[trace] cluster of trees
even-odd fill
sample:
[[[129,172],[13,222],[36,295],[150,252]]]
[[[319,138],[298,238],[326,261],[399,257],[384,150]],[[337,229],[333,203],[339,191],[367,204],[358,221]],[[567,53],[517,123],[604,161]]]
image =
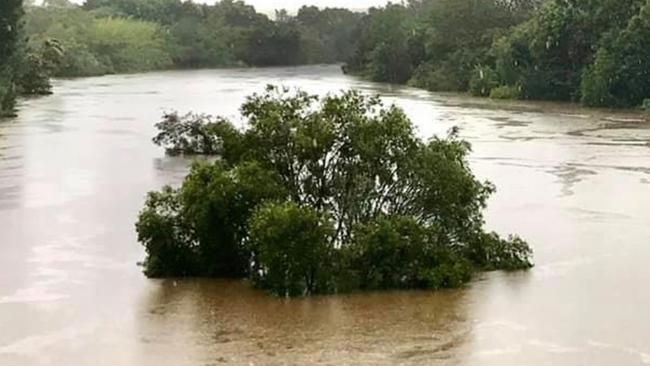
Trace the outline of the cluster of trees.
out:
[[[19,62],[20,42],[19,43],[20,31],[20,21],[22,14],[22,0],[8,0],[0,3],[0,117],[13,114],[16,95],[16,81]]]
[[[36,95],[49,94],[51,90],[50,78],[63,53],[60,45],[56,40],[48,39],[37,44],[27,43],[24,30],[24,12],[22,0],[8,0],[0,4],[0,117],[13,116],[17,95]]]
[[[313,7],[303,7],[296,16],[290,16],[284,11],[278,11],[274,20],[240,1],[224,0],[211,5],[175,0],[88,0],[81,7],[66,0],[45,0],[44,5],[27,7],[25,32],[36,49],[49,40],[56,40],[61,47],[62,57],[52,73],[57,76],[69,77],[131,72],[170,68],[193,68],[200,67],[292,65],[308,63],[341,62],[351,55],[354,47],[351,35],[361,15],[343,9],[320,9]]]
[[[590,106],[632,107],[642,104],[650,95],[650,1],[646,0],[518,0],[421,0],[372,10],[363,20],[357,50],[346,66],[346,70],[379,81],[406,83],[436,91],[469,91],[476,95],[498,98],[515,98],[575,101]]]
[[[160,132],[153,140],[171,153],[215,154],[217,161],[196,163],[181,186],[150,193],[136,225],[139,240],[146,248],[145,274],[152,277],[195,276],[250,278],[255,285],[281,296],[298,296],[365,289],[438,288],[457,287],[468,281],[475,270],[530,268],[531,249],[517,236],[506,240],[484,230],[482,212],[494,188],[490,183],[477,180],[468,167],[467,156],[471,147],[453,132],[446,139],[434,138],[426,142],[416,137],[413,126],[402,110],[394,106],[386,107],[376,98],[366,97],[355,91],[320,98],[298,91],[268,87],[265,93],[250,96],[240,109],[247,125],[239,129],[226,119],[197,115],[167,114],[158,125]]]
[[[87,0],[81,7],[66,0],[45,0],[41,6],[27,6],[23,27],[21,21],[21,0],[7,0],[3,4],[2,22],[15,24],[1,29],[4,50],[0,61],[0,95],[5,110],[10,110],[15,93],[38,94],[49,93],[49,76],[72,77],[176,68],[240,66],[264,66],[346,62],[344,70],[377,81],[403,83],[436,91],[470,92],[475,95],[491,97],[575,101],[590,106],[631,107],[650,103],[650,56],[650,0],[413,0],[370,10],[363,14],[344,9],[322,9],[304,5],[295,16],[279,10],[272,19],[240,1],[223,0],[211,5],[179,0]]]
[[[352,56],[355,48],[354,33],[361,14],[345,9],[302,7],[295,16],[288,15],[286,11],[277,11],[273,20],[241,1],[225,0],[210,5],[178,0],[88,0],[81,6],[66,0],[46,0],[35,6],[34,1],[6,0],[0,6],[0,116],[13,114],[16,95],[38,95],[51,93],[50,77],[74,77],[136,72],[174,68],[289,65],[342,62]]]
[[[358,48],[345,67],[348,71],[369,77],[374,80],[401,83],[409,82],[415,86],[442,91],[467,91],[474,66],[485,63],[493,38],[526,19],[537,5],[538,0],[416,0],[401,4],[390,4],[382,8],[372,8],[362,20],[359,30]]]

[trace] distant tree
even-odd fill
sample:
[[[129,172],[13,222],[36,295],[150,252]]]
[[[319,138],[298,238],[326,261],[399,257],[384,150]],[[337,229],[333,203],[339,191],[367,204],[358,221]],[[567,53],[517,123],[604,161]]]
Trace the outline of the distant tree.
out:
[[[602,45],[596,54],[594,64],[585,70],[582,82],[582,103],[591,106],[603,106],[634,107],[642,104],[650,95],[650,2],[646,2],[637,15],[631,17],[626,27],[619,32],[613,32],[602,41]]]
[[[590,88],[588,84],[581,88],[582,80],[585,71],[593,61],[600,46],[626,26],[631,17],[638,13],[641,5],[645,0],[626,0],[622,1],[594,0],[578,2],[559,0],[548,1],[535,13],[531,19],[517,27],[514,31],[496,40],[492,48],[492,54],[495,58],[495,69],[499,76],[501,83],[510,86],[515,86],[521,89],[522,97],[532,99],[569,100],[576,101],[581,100],[581,92]]]
[[[320,9],[314,6],[303,6],[298,12],[295,18],[300,27],[302,46],[302,50],[304,61],[308,63],[321,63],[342,62],[348,60],[354,53],[356,39],[355,32],[358,24],[362,17],[360,13],[353,12],[347,9],[333,8]]]
[[[412,36],[417,34],[416,25],[414,19],[409,13],[409,9],[401,5],[389,4],[383,9],[372,9],[362,23],[356,52],[348,62],[346,66],[347,71],[364,75],[376,81],[403,83],[409,80],[420,60],[417,59],[419,52],[411,52],[416,48],[411,49]]]
[[[12,115],[14,111],[16,92],[15,80],[19,54],[19,49],[21,46],[20,32],[21,26],[21,19],[23,15],[23,4],[22,0],[3,0],[0,4],[0,117],[5,116]]]
[[[44,95],[51,94],[52,87],[50,80],[62,59],[64,50],[57,40],[45,40],[42,44],[36,46],[32,44],[28,46],[22,61],[18,68],[17,79],[16,83],[21,94],[32,95]]]
[[[111,73],[118,73],[144,71],[167,68],[173,66],[164,37],[164,30],[156,23],[126,19],[110,18],[102,18],[95,21],[88,35],[88,46]]]

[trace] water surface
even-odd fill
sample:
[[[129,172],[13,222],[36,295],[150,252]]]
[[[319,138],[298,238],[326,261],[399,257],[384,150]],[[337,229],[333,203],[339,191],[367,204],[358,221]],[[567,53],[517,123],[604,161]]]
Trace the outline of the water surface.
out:
[[[335,66],[263,69],[183,71],[56,81],[54,96],[22,101],[20,117],[0,123],[0,365],[307,365],[417,365],[650,365],[650,123],[643,114],[589,110],[548,103],[504,103],[371,83],[341,75]],[[488,227],[503,233],[519,233],[534,246],[536,267],[527,273],[495,273],[483,274],[464,289],[441,292],[391,292],[283,300],[251,290],[245,282],[201,280],[147,280],[135,264],[145,256],[136,239],[133,225],[147,191],[182,181],[189,160],[168,157],[149,140],[163,111],[200,112],[236,117],[244,97],[270,83],[298,86],[318,94],[356,87],[402,106],[417,125],[421,136],[442,135],[455,125],[474,146],[471,163],[478,177],[493,181],[498,187],[487,213]]]

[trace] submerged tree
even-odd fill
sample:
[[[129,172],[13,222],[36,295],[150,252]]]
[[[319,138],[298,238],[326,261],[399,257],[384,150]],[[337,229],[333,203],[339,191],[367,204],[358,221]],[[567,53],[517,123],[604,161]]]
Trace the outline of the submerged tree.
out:
[[[425,142],[416,137],[413,126],[402,110],[394,106],[384,106],[378,98],[366,97],[355,91],[320,98],[303,92],[269,87],[266,92],[249,97],[240,110],[246,121],[244,129],[237,129],[227,120],[189,117],[158,125],[162,136],[175,135],[164,144],[172,152],[219,154],[218,162],[195,165],[181,188],[152,194],[137,226],[140,238],[147,250],[146,273],[152,276],[187,275],[219,276],[248,274],[257,285],[281,295],[299,295],[334,292],[360,288],[437,288],[458,286],[467,281],[475,269],[516,269],[530,267],[530,248],[520,239],[506,240],[484,232],[482,211],[494,187],[475,178],[466,161],[471,147],[452,133],[445,139],[435,138]],[[174,248],[183,254],[169,262],[164,259]],[[224,269],[224,263],[239,263],[236,269]],[[197,139],[210,140],[210,144],[186,143]],[[166,224],[162,231],[172,234],[160,236],[160,226]]]

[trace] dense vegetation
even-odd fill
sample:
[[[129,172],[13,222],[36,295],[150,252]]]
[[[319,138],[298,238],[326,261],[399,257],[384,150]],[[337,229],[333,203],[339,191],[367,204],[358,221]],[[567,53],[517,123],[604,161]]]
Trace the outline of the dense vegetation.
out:
[[[146,249],[145,273],[152,277],[185,276],[248,277],[258,286],[279,295],[288,296],[347,291],[358,289],[437,288],[456,287],[468,281],[475,269],[518,269],[530,267],[530,248],[516,236],[505,241],[493,233],[484,232],[482,211],[494,187],[475,178],[466,162],[471,147],[452,132],[446,139],[434,138],[425,143],[415,136],[413,125],[401,109],[394,106],[386,107],[376,98],[365,97],[355,91],[320,98],[304,93],[269,87],[265,93],[249,97],[241,109],[246,125],[241,130],[225,119],[206,116],[167,114],[158,125],[160,132],[153,140],[172,153],[207,153],[219,156],[215,162],[196,163],[180,188],[167,188],[150,194],[137,224],[139,239]]]
[[[33,48],[38,49],[45,43],[55,40],[63,53],[52,71],[53,75],[67,77],[132,72],[171,68],[292,65],[308,63],[341,62],[350,56],[354,49],[351,36],[360,15],[344,9],[320,9],[313,7],[302,7],[296,16],[289,16],[285,11],[278,11],[274,20],[239,1],[225,0],[212,5],[199,4],[177,0],[88,0],[81,6],[62,0],[46,0],[43,6],[34,6],[27,9],[25,30]]]
[[[20,21],[22,14],[22,0],[3,0],[0,4],[0,117],[13,114],[16,95],[16,87],[15,83],[18,66],[19,49]]]
[[[454,91],[495,98],[575,101],[590,106],[632,107],[642,105],[650,98],[650,0],[416,0],[374,8],[363,14],[343,9],[322,9],[304,6],[294,16],[281,9],[272,19],[240,1],[225,0],[209,5],[173,0],[88,0],[81,6],[62,0],[46,0],[42,6],[27,6],[23,29],[27,44],[21,48],[20,21],[8,37],[7,47],[18,44],[18,53],[4,53],[1,95],[49,93],[49,76],[72,77],[176,68],[291,65],[317,63],[346,62],[345,71],[377,81],[405,83],[435,91]],[[22,12],[17,10],[2,20],[16,22]],[[20,70],[7,66],[10,59],[21,59]],[[21,2],[12,0],[2,6],[10,7]],[[15,98],[6,97],[5,105]]]
[[[469,91],[476,95],[507,98],[579,101],[589,106],[631,107],[641,105],[650,95],[650,0],[549,0],[545,1],[529,0],[511,1],[495,0],[423,0],[371,10],[362,22],[357,50],[345,69],[377,81],[406,83],[436,91]]]

